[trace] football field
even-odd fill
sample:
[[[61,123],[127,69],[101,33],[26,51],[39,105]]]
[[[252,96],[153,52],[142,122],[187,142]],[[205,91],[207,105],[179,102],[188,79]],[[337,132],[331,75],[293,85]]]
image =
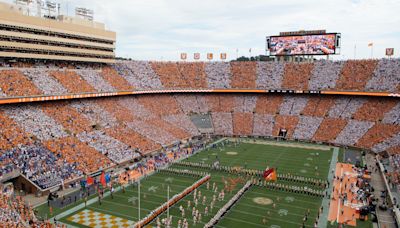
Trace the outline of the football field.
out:
[[[326,180],[332,156],[332,149],[327,147],[308,144],[280,143],[261,140],[256,141],[251,140],[238,143],[225,141],[212,148],[204,150],[171,166],[170,168],[202,172],[206,172],[212,175],[208,185],[204,184],[197,188],[197,194],[202,194],[195,206],[193,192],[174,204],[170,209],[159,216],[161,222],[168,214],[172,217],[172,227],[178,227],[178,221],[186,219],[190,227],[203,227],[228,200],[242,187],[249,177],[216,170],[185,166],[179,163],[185,162],[211,164],[218,160],[221,166],[261,170],[270,167],[277,168],[278,174],[288,174]],[[218,223],[216,227],[302,227],[304,215],[308,214],[307,219],[304,223],[306,227],[313,227],[318,211],[321,207],[322,197],[284,191],[268,189],[263,186],[253,185]],[[64,217],[59,221],[78,227],[117,227],[130,226],[139,220],[138,206],[138,186],[136,184],[126,187],[125,192],[121,190],[103,199],[101,204],[97,201]],[[166,173],[165,171],[159,171],[141,181],[140,201],[140,218],[144,217],[167,200],[167,189],[170,188],[170,198],[190,186],[200,178],[183,174]],[[293,186],[305,186],[318,190],[323,190],[321,187],[307,183],[303,183],[286,180],[278,180],[277,183]],[[225,192],[224,198],[218,199],[212,209],[210,205],[212,200],[225,187],[228,182],[232,188]],[[201,219],[193,220],[193,206],[201,215]],[[157,218],[148,225],[152,227],[157,227]],[[213,189],[214,185],[218,190]],[[185,210],[183,214],[181,208]]]
[[[211,165],[215,160],[219,160],[221,166],[240,167],[248,169],[264,170],[268,167],[273,167],[278,169],[278,173],[290,174],[308,177],[326,179],[329,169],[330,162],[332,158],[332,149],[325,146],[316,146],[307,144],[279,143],[261,140],[254,141],[250,140],[236,144],[234,142],[228,143],[224,143],[224,145],[217,148],[207,150],[201,153],[198,153],[186,160],[192,162],[203,162]]]

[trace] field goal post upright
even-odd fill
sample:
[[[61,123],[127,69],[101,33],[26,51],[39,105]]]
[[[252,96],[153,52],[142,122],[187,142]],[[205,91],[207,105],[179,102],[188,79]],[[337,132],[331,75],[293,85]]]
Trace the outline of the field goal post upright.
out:
[[[138,221],[140,221],[140,215],[141,217],[140,210],[141,210],[140,207],[141,207],[140,202],[141,204],[140,199],[140,177],[138,180]]]

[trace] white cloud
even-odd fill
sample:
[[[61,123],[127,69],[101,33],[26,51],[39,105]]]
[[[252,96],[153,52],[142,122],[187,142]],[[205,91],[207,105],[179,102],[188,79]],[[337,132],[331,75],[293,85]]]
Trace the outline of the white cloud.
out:
[[[248,51],[251,47],[253,55],[264,54],[266,35],[275,35],[282,31],[291,31],[303,29],[325,29],[329,32],[342,32],[342,55],[333,57],[337,59],[354,58],[354,46],[357,46],[357,58],[370,58],[370,49],[366,46],[370,42],[374,42],[374,57],[383,57],[385,47],[394,47],[396,56],[400,54],[400,16],[397,12],[400,8],[400,1],[396,0],[260,0],[139,0],[68,0],[69,14],[73,13],[73,7],[85,7],[95,10],[95,20],[106,23],[107,28],[117,32],[117,56],[132,57],[136,59],[177,60],[180,52],[187,52],[191,57],[193,52],[201,52],[204,57],[206,52],[227,52],[230,59],[236,57],[236,49],[239,48],[239,55],[249,55]],[[61,1],[65,13],[67,0]]]

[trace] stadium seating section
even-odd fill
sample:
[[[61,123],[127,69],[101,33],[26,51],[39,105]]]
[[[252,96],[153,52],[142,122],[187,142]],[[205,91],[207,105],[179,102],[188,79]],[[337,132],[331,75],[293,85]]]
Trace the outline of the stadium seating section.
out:
[[[378,92],[400,92],[400,61],[396,59],[382,59],[379,60],[317,61],[313,63],[248,62],[233,62],[229,63],[221,62],[160,62],[138,61],[119,61],[111,66],[91,67],[73,69],[69,67],[59,68],[55,67],[51,68],[38,67],[24,68],[9,67],[0,69],[0,97],[28,96],[39,95],[98,92],[110,92],[132,90],[167,89],[266,89],[309,90],[359,91]]]
[[[0,106],[0,178],[8,173],[18,170],[33,182],[44,189],[92,172],[128,161],[183,139],[200,135],[200,128],[191,120],[210,116],[212,133],[220,135],[278,136],[281,130],[286,129],[288,139],[316,141],[363,148],[377,152],[388,151],[394,154],[400,150],[400,99],[388,97],[308,95],[298,94],[188,93],[158,93],[133,96],[107,97],[64,101],[29,103]],[[199,63],[171,62],[119,61],[114,65],[93,67],[34,67],[9,67],[0,69],[0,98],[19,96],[122,91],[137,89],[149,90],[162,89],[242,88],[251,89],[338,90],[400,92],[400,67],[399,60],[377,60],[319,61],[312,63],[235,62],[228,63],[222,62]],[[398,165],[399,157],[394,157],[393,162]]]
[[[19,195],[18,197],[10,196],[6,194],[0,193],[0,227],[35,227],[50,228],[55,226],[49,222],[41,222],[37,220],[34,214],[33,208],[25,204],[24,200]]]

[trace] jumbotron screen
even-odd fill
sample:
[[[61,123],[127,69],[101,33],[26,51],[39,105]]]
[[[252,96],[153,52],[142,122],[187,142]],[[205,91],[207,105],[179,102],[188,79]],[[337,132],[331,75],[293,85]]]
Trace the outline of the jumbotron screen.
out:
[[[268,50],[270,51],[270,55],[276,56],[305,55],[326,55],[335,54],[336,50],[335,46],[336,42],[336,34],[334,33],[332,34],[304,35],[280,36],[272,36],[267,39],[268,45]]]

